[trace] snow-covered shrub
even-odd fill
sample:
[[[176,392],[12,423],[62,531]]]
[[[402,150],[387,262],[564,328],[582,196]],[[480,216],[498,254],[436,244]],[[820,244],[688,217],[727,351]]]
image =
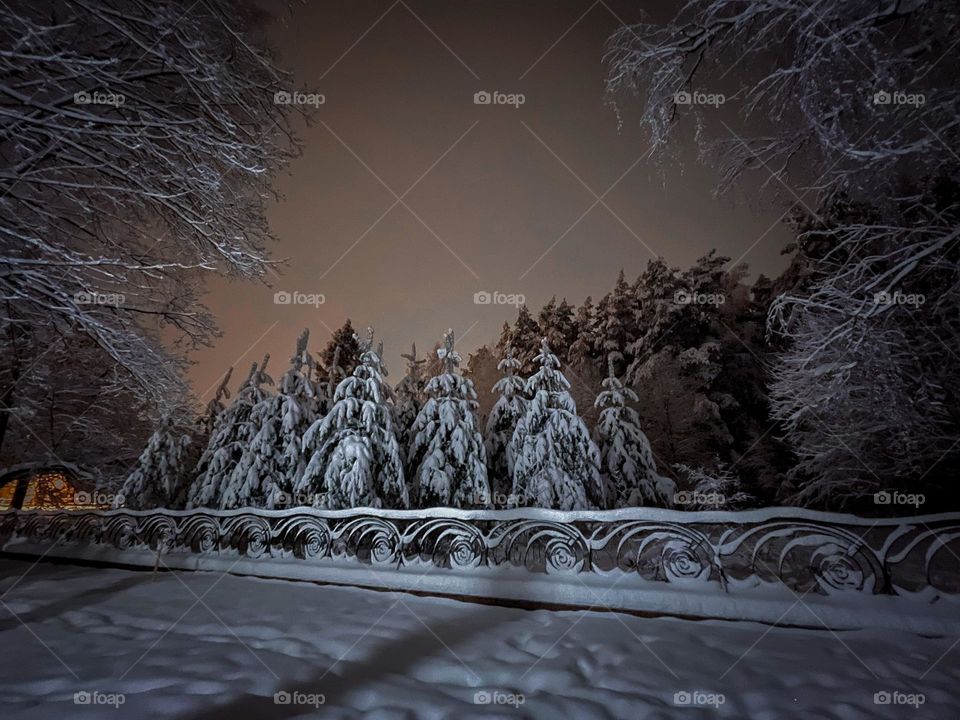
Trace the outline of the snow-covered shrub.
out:
[[[749,507],[756,501],[753,496],[742,489],[740,480],[726,464],[718,462],[718,470],[711,474],[701,467],[693,468],[683,464],[675,464],[675,468],[686,477],[691,489],[679,492],[675,495],[675,504],[678,509],[691,510],[736,510]]]

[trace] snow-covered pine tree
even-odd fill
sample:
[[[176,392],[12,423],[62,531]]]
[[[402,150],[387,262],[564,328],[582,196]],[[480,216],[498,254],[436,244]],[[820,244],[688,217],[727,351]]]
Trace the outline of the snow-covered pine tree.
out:
[[[569,347],[568,354],[569,364],[575,367],[582,367],[591,362],[595,356],[594,352],[596,323],[595,310],[591,296],[587,296],[584,302],[577,310],[574,320],[574,332],[575,338]]]
[[[462,367],[462,373],[464,377],[472,381],[477,394],[479,427],[483,428],[496,400],[492,388],[502,375],[497,367],[500,359],[487,345],[482,345],[474,352],[469,355],[467,361]]]
[[[292,490],[295,480],[303,465],[301,449],[302,435],[314,420],[313,407],[315,392],[310,376],[314,362],[307,349],[309,331],[305,330],[298,339],[296,351],[291,360],[291,368],[283,375],[277,395],[268,395],[254,407],[249,420],[253,434],[220,497],[220,509],[230,509],[240,507],[284,507],[292,503]]]
[[[201,436],[205,441],[211,435],[219,417],[226,408],[225,400],[231,397],[228,385],[234,369],[232,365],[225,374],[212,399],[208,402],[203,415],[197,422],[198,429]]]
[[[196,478],[206,470],[206,464],[201,466],[201,460],[219,420],[226,408],[225,400],[231,398],[228,385],[234,369],[232,365],[223,377],[213,397],[207,404],[203,414],[194,420],[189,444],[184,450],[181,457],[181,463],[184,469],[178,497],[173,500],[171,507],[181,509],[187,506],[189,494],[193,491]]]
[[[411,430],[412,440],[409,450],[412,489],[418,506],[488,507],[490,503],[490,491],[487,477],[486,454],[475,413],[477,408],[476,395],[472,382],[456,372],[462,359],[454,347],[454,333],[449,329],[444,338],[444,346],[437,352],[445,367],[442,373],[431,378],[426,387],[427,400],[417,417]]]
[[[562,351],[557,355],[564,358],[569,358],[568,352],[577,335],[575,323],[574,310],[564,297],[558,305],[554,296],[544,307],[539,314],[539,325],[542,336],[546,338],[551,348],[558,348]]]
[[[291,361],[291,368],[283,377],[279,388],[280,406],[280,471],[279,476],[267,498],[267,508],[275,508],[291,504],[293,491],[305,467],[307,459],[302,452],[303,438],[307,430],[315,421],[322,406],[319,400],[320,393],[311,378],[317,364],[308,350],[309,330],[305,329],[298,340],[296,352]]]
[[[541,309],[538,316],[538,325],[540,329],[540,334],[550,342],[550,336],[555,334],[553,326],[556,318],[555,317],[557,306],[556,296],[552,296],[550,299]],[[552,347],[564,347],[561,343]]]
[[[560,370],[560,362],[550,349],[546,341],[542,339],[540,352],[535,358],[541,368],[526,381],[525,393],[529,400],[525,414],[518,422],[511,441],[511,451],[513,459],[513,494],[522,502],[536,506],[566,510],[588,509],[592,506],[605,506],[599,472],[599,451],[592,441],[585,425],[576,413],[576,406],[569,392],[569,383]]]
[[[293,492],[298,496],[314,496],[315,504],[334,509],[358,507],[409,508],[409,498],[404,479],[402,456],[393,425],[393,411],[389,399],[389,389],[382,377],[383,362],[372,348],[372,329],[361,345],[361,361],[351,375],[340,382],[336,388],[333,406],[327,416],[314,422],[304,435],[303,454],[310,459]]]
[[[618,371],[622,371],[629,361],[628,354],[629,347],[634,340],[638,308],[636,296],[632,288],[626,281],[623,270],[621,269],[614,289],[602,298],[597,308],[597,320],[594,351],[599,358],[609,358],[613,354]]]
[[[268,495],[272,496],[274,487],[282,481],[282,464],[280,454],[281,399],[279,395],[268,395],[255,405],[247,422],[242,425],[242,435],[251,439],[243,447],[240,459],[233,468],[227,481],[222,484],[218,503],[219,509],[234,509],[244,507],[265,507]]]
[[[356,333],[349,318],[348,318],[344,324],[334,332],[330,340],[322,352],[321,357],[324,366],[330,368],[332,364],[338,367],[342,377],[350,376],[359,363],[362,350]],[[333,361],[336,355],[336,362]]]
[[[524,395],[524,380],[516,374],[520,367],[520,362],[514,357],[512,347],[508,345],[504,356],[497,368],[503,373],[503,377],[495,383],[493,390],[499,396],[490,413],[486,428],[486,445],[488,464],[488,475],[495,502],[502,503],[512,490],[513,465],[510,450],[511,439],[519,419],[525,414],[527,404]]]
[[[244,450],[253,438],[255,431],[251,423],[251,416],[254,408],[268,396],[262,385],[266,383],[273,384],[265,371],[269,358],[266,354],[260,367],[253,362],[250,373],[231,404],[220,416],[199,464],[203,468],[190,490],[187,508],[218,507],[223,490],[229,482],[233,470],[241,458]]]
[[[186,449],[190,443],[190,435],[178,434],[169,415],[165,415],[150,438],[136,465],[121,487],[115,505],[135,510],[146,510],[156,508],[176,508],[182,497],[184,483],[186,479],[184,462]]]
[[[418,358],[414,342],[410,353],[401,355],[407,362],[407,373],[395,387],[396,401],[394,408],[394,415],[397,436],[402,448],[407,448],[412,438],[410,432],[413,424],[422,407],[426,382],[422,374],[422,369],[427,360]]]
[[[444,370],[444,364],[441,351],[443,348],[443,343],[438,340],[434,345],[431,351],[427,353],[426,362],[424,368],[424,377],[429,378],[442,374]]]
[[[502,325],[500,335],[494,349],[497,356],[502,358],[504,357],[507,349],[510,345],[511,335],[512,331],[509,322],[505,321]]]
[[[672,504],[677,485],[670,479],[659,475],[649,441],[641,429],[638,412],[628,403],[637,403],[638,397],[632,389],[623,386],[615,374],[615,360],[612,354],[608,361],[608,376],[602,383],[603,389],[596,399],[596,407],[600,409],[599,420],[595,428],[595,441],[600,451],[600,466],[608,508],[633,507],[642,505],[668,507]]]
[[[209,417],[214,418],[207,442],[198,460],[194,475],[194,479],[188,492],[186,508],[190,509],[210,506],[215,498],[215,487],[210,471],[211,464],[220,449],[226,446],[229,438],[235,434],[234,426],[240,419],[243,407],[231,403],[215,414],[212,402],[208,405]],[[251,381],[257,369],[257,363],[253,363],[247,378],[241,386],[241,390]],[[226,386],[227,379],[226,375],[220,387],[225,389],[224,397],[231,397]]]
[[[333,400],[336,388],[340,381],[348,375],[340,364],[341,349],[338,345],[334,350],[333,354],[325,368],[318,362],[314,369],[316,394],[315,415],[318,418],[325,416],[333,405]]]
[[[193,492],[196,478],[205,473],[212,453],[206,451],[212,437],[222,419],[227,407],[225,400],[229,399],[231,395],[228,385],[234,369],[232,365],[222,379],[212,399],[208,402],[203,415],[197,419],[195,435],[187,454],[186,467],[190,468],[189,475],[190,486],[186,489],[185,494]],[[183,503],[187,502],[188,498],[184,496]]]
[[[505,322],[496,347],[497,353],[500,357],[504,356],[507,346],[512,346],[516,358],[521,362],[520,374],[526,377],[533,373],[536,367],[534,360],[538,350],[541,334],[537,321],[533,318],[525,304],[520,306],[516,321],[512,327]]]

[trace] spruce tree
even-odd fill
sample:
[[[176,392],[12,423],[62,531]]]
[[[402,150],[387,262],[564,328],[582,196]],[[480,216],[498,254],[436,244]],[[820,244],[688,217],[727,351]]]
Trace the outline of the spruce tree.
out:
[[[496,399],[493,392],[494,385],[500,378],[500,372],[498,368],[499,359],[489,347],[482,345],[474,352],[470,354],[463,370],[463,375],[472,381],[477,395],[479,425],[483,427],[491,411]]]
[[[216,392],[205,408],[205,412],[197,422],[198,431],[200,436],[203,440],[205,445],[213,431],[218,419],[226,408],[224,400],[231,398],[228,386],[234,368],[231,366],[224,376],[218,387]]]
[[[266,354],[261,365],[253,363],[250,373],[231,404],[220,416],[199,464],[203,469],[196,479],[189,494],[187,508],[206,507],[216,507],[235,467],[242,457],[244,449],[250,444],[255,433],[251,420],[253,409],[268,396],[262,384],[273,384],[265,370],[270,357]]]
[[[296,501],[292,497],[293,490],[305,468],[306,462],[302,450],[303,438],[307,430],[317,419],[319,411],[323,409],[318,388],[311,379],[317,364],[308,350],[309,330],[305,329],[298,340],[295,354],[291,360],[291,367],[283,377],[279,388],[280,406],[280,467],[279,478],[268,495],[267,508],[278,508]]]
[[[629,361],[629,348],[634,339],[636,329],[638,306],[634,291],[626,281],[623,270],[621,269],[614,289],[602,298],[597,308],[596,329],[594,340],[594,352],[601,358],[608,358],[612,355],[617,366],[618,372],[623,372]]]
[[[505,321],[502,326],[499,338],[495,347],[495,351],[498,357],[504,357],[508,347],[511,345],[511,338],[512,330],[509,322]]]
[[[409,452],[412,486],[419,506],[487,507],[490,503],[490,492],[487,478],[486,455],[475,413],[477,408],[476,395],[472,382],[456,372],[462,359],[454,348],[453,330],[448,330],[438,354],[443,363],[443,372],[430,380],[426,387],[427,400],[416,419],[411,431],[413,437]]]
[[[233,471],[220,500],[221,510],[242,507],[284,507],[292,502],[292,488],[303,467],[301,448],[303,432],[313,423],[315,390],[310,377],[314,362],[307,349],[309,331],[305,330],[298,339],[295,353],[291,360],[291,367],[283,376],[277,394],[265,397],[252,411],[250,420],[253,436]]]
[[[358,338],[350,319],[346,319],[345,324],[336,330],[321,355],[322,364],[329,369],[332,365],[336,365],[343,378],[352,374],[354,370],[360,362],[361,348]]]
[[[539,319],[540,332],[546,339],[551,348],[557,348],[561,350],[558,356],[569,359],[569,350],[577,335],[575,323],[574,310],[564,297],[558,305],[554,296],[540,312]]]
[[[410,431],[423,404],[424,392],[426,383],[422,374],[426,360],[417,357],[416,346],[414,342],[410,353],[401,355],[407,362],[407,373],[396,386],[396,402],[394,412],[397,436],[402,448],[408,447],[411,439]]]
[[[341,346],[335,346],[332,358],[325,366],[318,362],[314,369],[316,394],[314,410],[314,414],[318,418],[325,416],[333,405],[333,400],[336,388],[340,381],[348,375],[340,364],[340,358],[342,350]]]
[[[525,393],[530,400],[525,413],[518,423],[511,440],[511,451],[513,458],[513,493],[520,501],[537,506],[565,510],[576,510],[605,505],[599,474],[599,453],[585,425],[576,413],[576,406],[569,392],[569,383],[560,370],[560,362],[550,349],[546,341],[542,339],[540,353],[535,357],[540,369],[526,381]]]
[[[517,353],[522,364],[521,370],[525,377],[534,372],[536,365],[536,358],[539,346],[541,334],[538,323],[531,315],[526,305],[522,305],[518,311],[518,315],[512,336],[511,344]]]
[[[169,415],[165,415],[161,420],[148,442],[131,474],[127,477],[117,497],[116,505],[135,510],[146,510],[156,508],[177,508],[182,500],[183,484],[186,479],[184,461],[190,440],[189,435],[177,433]]]
[[[372,330],[362,344],[355,338],[361,350],[360,363],[336,388],[333,406],[325,417],[314,422],[303,438],[303,453],[310,460],[294,489],[295,495],[316,497],[315,504],[334,509],[361,507],[405,508],[410,504],[405,483],[401,451],[394,430],[390,391],[383,378],[383,364],[377,352],[372,349]]]
[[[205,473],[210,457],[206,451],[213,434],[218,427],[227,406],[225,402],[231,395],[228,385],[234,369],[232,365],[222,379],[213,397],[207,404],[203,415],[197,419],[195,438],[188,450],[187,463],[186,467],[193,469],[190,478],[191,485],[186,492],[191,492],[196,478]]]
[[[583,304],[577,310],[573,323],[573,334],[574,338],[569,345],[568,356],[569,363],[575,367],[583,367],[587,364],[592,362],[595,356],[594,349],[596,342],[595,338],[596,326],[595,310],[591,296],[587,296]]]
[[[596,406],[601,412],[595,431],[595,439],[600,451],[600,466],[608,508],[632,507],[644,505],[670,507],[677,488],[673,481],[658,474],[650,443],[640,427],[639,414],[627,403],[637,403],[638,397],[632,389],[624,387],[615,375],[614,360],[612,355],[608,362],[609,374],[602,384],[603,390],[597,397]]]
[[[486,444],[488,463],[488,475],[495,500],[499,503],[505,502],[504,498],[512,492],[513,463],[510,448],[510,442],[519,419],[525,414],[527,404],[524,395],[524,380],[515,374],[520,369],[520,362],[514,357],[512,347],[507,346],[505,354],[497,368],[505,375],[494,385],[494,392],[499,396],[490,414],[486,428]]]
[[[253,409],[243,434],[251,439],[244,447],[241,456],[221,490],[218,504],[220,509],[233,509],[243,507],[265,507],[268,495],[272,495],[274,487],[283,481],[279,436],[281,420],[280,409],[282,401],[278,395],[269,395],[259,402]]]

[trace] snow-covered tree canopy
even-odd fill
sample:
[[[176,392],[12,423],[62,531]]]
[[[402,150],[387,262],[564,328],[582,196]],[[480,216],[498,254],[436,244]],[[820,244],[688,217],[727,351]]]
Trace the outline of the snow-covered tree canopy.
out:
[[[621,28],[610,38],[608,88],[613,94],[628,89],[644,96],[641,122],[658,150],[665,150],[674,132],[689,127],[678,121],[686,112],[695,115],[701,129],[697,136],[708,152],[718,154],[725,186],[747,171],[760,170],[764,182],[771,173],[781,181],[808,183],[824,198],[842,190],[876,198],[881,185],[891,189],[905,172],[914,180],[953,174],[959,160],[947,151],[957,138],[956,116],[960,105],[960,95],[950,54],[960,40],[960,6],[951,0],[920,2],[822,2],[813,7],[803,0],[762,0],[746,3],[735,0],[695,0],[677,5],[676,15],[666,24],[647,22]],[[741,123],[725,130],[712,105],[688,101],[682,93],[723,93],[732,104],[735,92]]]
[[[0,86],[2,169],[0,176],[0,294],[4,301],[0,341],[6,343],[14,331],[32,347],[43,348],[42,328],[83,334],[101,351],[91,373],[119,367],[116,379],[154,404],[173,407],[189,396],[182,354],[169,352],[171,339],[190,347],[209,341],[216,328],[199,299],[200,276],[213,273],[258,278],[268,262],[264,249],[270,236],[263,210],[273,195],[272,178],[293,154],[288,106],[274,103],[275,91],[290,90],[291,80],[275,68],[258,40],[249,6],[220,0],[192,3],[179,0],[11,0],[0,14]],[[15,357],[3,347],[4,365]]]
[[[40,464],[61,463],[68,459],[96,474],[99,487],[112,488],[125,481],[152,431],[150,404],[130,387],[122,370],[114,365],[104,365],[101,349],[83,333],[69,329],[59,332],[51,327],[31,329],[29,335],[21,335],[15,327],[8,325],[10,344],[0,343],[6,353],[0,360],[0,437],[5,437],[0,454],[0,464],[9,465],[28,461]],[[186,425],[190,420],[177,414],[177,420]]]
[[[391,393],[383,378],[383,365],[378,353],[372,349],[372,329],[365,340],[358,343],[361,350],[360,362],[351,375],[338,383],[330,412],[308,429],[303,440],[303,452],[310,460],[294,488],[296,498],[313,498],[313,503],[331,508],[370,507],[404,508],[409,506],[409,498],[405,482],[401,450],[393,426],[393,408],[390,399]]]
[[[486,455],[476,416],[476,394],[472,382],[458,373],[461,357],[455,349],[453,331],[449,329],[444,338],[444,346],[438,350],[438,355],[443,364],[443,372],[430,379],[426,387],[427,400],[416,419],[410,433],[412,437],[409,453],[413,493],[418,506],[487,507],[490,503],[490,492],[487,477]]]
[[[576,406],[569,392],[569,383],[560,370],[560,362],[550,349],[546,341],[542,339],[539,353],[535,359],[540,367],[526,382],[525,394],[530,399],[524,415],[518,422],[511,441],[511,451],[513,459],[513,493],[519,502],[543,507],[567,510],[582,509],[605,505],[599,473],[599,452],[582,420],[576,415]]]
[[[794,266],[778,284],[769,309],[769,330],[782,353],[771,368],[774,414],[801,461],[791,475],[801,489],[795,501],[842,504],[887,486],[906,487],[922,482],[931,487],[951,488],[960,454],[960,420],[948,407],[960,391],[960,362],[943,348],[956,348],[960,333],[955,319],[960,308],[960,192],[960,157],[952,150],[960,140],[960,93],[953,59],[960,40],[960,6],[951,0],[920,2],[843,2],[695,0],[680,5],[674,18],[665,24],[643,23],[616,31],[609,44],[609,90],[634,90],[644,98],[641,120],[658,152],[676,146],[669,142],[690,115],[704,154],[719,164],[722,189],[755,172],[797,218]],[[718,112],[714,104],[690,101],[698,94],[726,97],[733,111]],[[929,305],[906,307],[894,298],[926,296],[929,288]]]

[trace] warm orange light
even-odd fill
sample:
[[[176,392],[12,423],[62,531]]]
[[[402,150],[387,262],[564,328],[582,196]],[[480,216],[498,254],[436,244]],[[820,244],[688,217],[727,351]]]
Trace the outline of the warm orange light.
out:
[[[0,511],[9,509],[16,489],[17,481],[14,480],[0,487]]]
[[[75,510],[86,509],[108,509],[110,505],[98,503],[94,493],[79,491],[66,474],[59,471],[42,471],[33,475],[29,480],[23,502],[22,509],[56,510],[61,509]],[[0,510],[9,509],[15,492],[18,481],[13,479],[0,489]]]

